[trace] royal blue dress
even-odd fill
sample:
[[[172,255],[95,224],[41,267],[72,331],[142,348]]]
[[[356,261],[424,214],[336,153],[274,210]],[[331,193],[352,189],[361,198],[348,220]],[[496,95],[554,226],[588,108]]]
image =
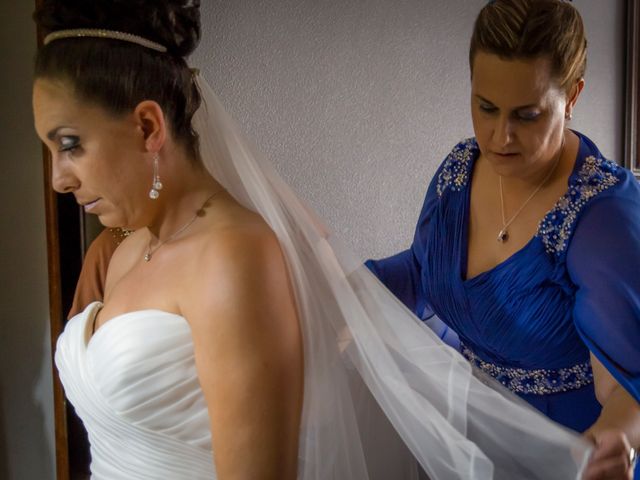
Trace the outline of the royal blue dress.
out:
[[[439,332],[445,341],[458,347],[468,360],[491,375],[552,419],[579,432],[584,431],[596,421],[601,408],[595,396],[589,357],[590,350],[635,399],[640,402],[640,185],[629,171],[605,159],[594,144],[578,132],[580,146],[566,192],[540,222],[536,235],[519,251],[490,270],[470,279],[466,276],[471,174],[480,150],[474,138],[457,144],[440,167],[429,187],[411,248],[390,258],[366,263],[388,288],[421,318],[428,319],[434,312],[445,324]],[[448,327],[458,334],[457,340]]]

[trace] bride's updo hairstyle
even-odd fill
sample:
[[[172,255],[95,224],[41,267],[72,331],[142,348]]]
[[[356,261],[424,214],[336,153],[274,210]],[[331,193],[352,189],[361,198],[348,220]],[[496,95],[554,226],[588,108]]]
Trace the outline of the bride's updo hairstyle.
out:
[[[113,39],[81,37],[55,40],[42,47],[37,54],[34,77],[65,82],[81,100],[96,104],[115,115],[130,113],[142,100],[154,100],[161,106],[174,139],[185,148],[190,157],[198,159],[198,140],[190,122],[200,103],[200,96],[185,58],[191,54],[200,40],[200,0],[44,0],[33,16],[44,35],[57,31],[71,29],[106,29],[137,35],[166,47],[167,52],[161,52],[132,43]]]
[[[473,61],[478,51],[494,54],[506,60],[522,59],[526,60],[547,56],[551,61],[552,75],[562,89],[567,90],[585,75],[587,44],[582,19],[578,11],[569,2],[560,0],[495,0],[489,2],[480,12],[476,20],[471,40],[469,56],[471,71],[473,75]]]

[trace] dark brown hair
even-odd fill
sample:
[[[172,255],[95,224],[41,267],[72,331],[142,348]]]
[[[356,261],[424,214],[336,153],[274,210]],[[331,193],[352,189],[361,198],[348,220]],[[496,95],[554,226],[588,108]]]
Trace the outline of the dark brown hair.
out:
[[[473,62],[477,52],[481,51],[497,55],[505,59],[530,59],[547,56],[551,62],[552,74],[562,88],[567,89],[585,75],[587,42],[581,17],[577,10],[569,2],[558,0],[495,0],[487,4],[480,12],[475,22],[469,53],[470,68],[473,74]]]
[[[165,46],[168,51],[163,53],[124,41],[98,38],[77,38],[56,40],[38,50],[35,65],[35,77],[62,81],[68,83],[80,98],[101,106],[114,115],[129,113],[143,100],[155,100],[162,108],[171,131],[176,141],[183,145],[192,158],[198,158],[198,140],[191,124],[192,118],[200,103],[200,96],[185,59],[196,47],[200,38],[199,0],[45,0],[33,16],[43,34],[65,29],[88,28],[115,30],[137,35]]]

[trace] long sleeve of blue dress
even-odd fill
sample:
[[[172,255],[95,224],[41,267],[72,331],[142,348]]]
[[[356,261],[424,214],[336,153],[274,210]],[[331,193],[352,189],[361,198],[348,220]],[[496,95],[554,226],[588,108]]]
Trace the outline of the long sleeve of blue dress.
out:
[[[365,264],[391,292],[411,310],[418,315],[419,304],[423,303],[421,296],[420,262],[417,260],[413,247],[390,257],[378,260],[367,260]]]
[[[428,307],[423,286],[422,267],[422,261],[425,251],[425,230],[429,222],[430,214],[437,200],[435,181],[431,181],[423,205],[416,228],[413,241],[410,248],[387,258],[376,260],[368,260],[365,264],[392,293],[420,318],[425,318],[425,308],[430,311]]]
[[[364,263],[387,288],[446,343],[456,349],[460,349],[460,342],[457,334],[435,315],[429,303],[424,286],[424,277],[422,269],[422,264],[425,256],[427,231],[432,212],[438,202],[436,173],[428,188],[415,231],[413,242],[410,248],[390,257],[378,260],[369,260]]]
[[[640,188],[634,178],[630,176],[621,190],[634,193],[630,195],[605,196],[596,199],[578,223],[567,256],[567,270],[577,288],[574,312],[574,319],[578,332],[590,350],[615,378],[636,400],[640,401],[640,196]]]

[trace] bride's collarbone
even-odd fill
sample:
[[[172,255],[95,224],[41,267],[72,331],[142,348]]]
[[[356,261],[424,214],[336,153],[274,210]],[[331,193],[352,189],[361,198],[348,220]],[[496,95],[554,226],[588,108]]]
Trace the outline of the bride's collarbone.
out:
[[[102,318],[109,319],[132,311],[145,310],[159,310],[183,316],[180,305],[186,302],[185,307],[193,300],[193,286],[211,284],[222,285],[228,277],[229,269],[233,267],[233,262],[222,262],[226,267],[219,266],[221,256],[226,256],[232,250],[252,248],[259,239],[273,234],[263,221],[257,221],[254,215],[242,221],[228,222],[230,226],[224,225],[211,229],[203,229],[195,234],[157,249],[147,262],[143,257],[149,248],[145,238],[139,238],[127,245],[122,243],[110,265],[100,322],[105,323]]]
[[[149,279],[142,281],[136,278],[125,278],[111,289],[105,293],[102,307],[96,320],[96,328],[102,326],[113,318],[133,312],[149,310],[157,310],[182,316],[179,304],[179,293],[178,288],[168,282]]]
[[[192,276],[187,272],[190,262],[186,261],[178,252],[189,245],[168,245],[164,252],[158,252],[148,262],[144,260],[142,250],[138,248],[130,252],[121,252],[120,258],[114,258],[114,262],[110,264],[103,305],[96,320],[96,327],[101,326],[112,318],[135,311],[150,310],[159,310],[180,315],[179,299],[185,283],[184,278]]]

